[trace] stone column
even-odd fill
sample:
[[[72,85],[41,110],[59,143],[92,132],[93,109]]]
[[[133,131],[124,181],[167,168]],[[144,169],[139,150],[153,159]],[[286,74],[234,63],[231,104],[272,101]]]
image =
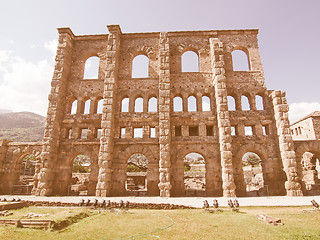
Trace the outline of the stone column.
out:
[[[217,117],[219,132],[219,139],[221,159],[223,187],[223,197],[234,197],[236,196],[233,169],[232,162],[232,147],[231,126],[229,117],[227,97],[227,89],[225,71],[225,66],[223,52],[223,44],[218,39],[212,38],[210,40],[211,56],[211,60],[213,72],[213,81],[215,89],[215,93],[217,112]]]
[[[160,181],[158,185],[160,190],[160,197],[170,197],[170,191],[171,187],[170,178],[170,158],[171,142],[170,119],[170,106],[171,102],[170,93],[170,79],[169,46],[169,42],[168,33],[164,32],[160,33],[159,48],[160,73],[159,74],[159,140],[160,150],[159,171],[160,175],[159,177]]]
[[[121,29],[120,29],[119,25],[108,25],[109,34],[107,43],[106,62],[104,77],[103,111],[102,115],[101,126],[102,131],[100,141],[100,148],[99,155],[98,159],[99,171],[98,181],[96,189],[96,196],[100,196],[103,197],[111,195],[112,179],[112,169],[111,171],[113,155],[114,139],[114,126],[115,118],[114,109],[116,99],[115,95],[117,87],[118,63],[120,48]]]
[[[300,180],[298,176],[297,169],[296,157],[294,149],[294,145],[290,131],[290,126],[289,122],[288,117],[289,106],[285,97],[285,92],[281,91],[273,91],[270,95],[272,101],[274,112],[274,116],[277,129],[277,133],[279,141],[279,148],[282,161],[285,173],[286,173],[287,179],[285,183],[285,188],[287,192],[287,196],[303,196],[301,188]]]
[[[58,152],[60,141],[59,142],[61,127],[61,123],[64,115],[65,99],[65,94],[68,77],[72,60],[72,53],[74,36],[72,32],[69,28],[58,28],[59,36],[59,40],[56,58],[55,67],[51,84],[51,91],[48,97],[49,101],[47,114],[45,131],[43,141],[43,145],[41,157],[41,167],[38,180],[37,190],[33,191],[36,195],[47,196],[52,194],[54,190],[55,166],[58,159]]]

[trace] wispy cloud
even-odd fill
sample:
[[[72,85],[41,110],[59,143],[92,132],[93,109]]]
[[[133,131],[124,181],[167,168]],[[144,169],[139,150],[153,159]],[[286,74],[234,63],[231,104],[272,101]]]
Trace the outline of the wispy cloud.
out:
[[[52,63],[51,65],[46,59],[35,63],[27,61],[20,57],[15,55],[11,52],[3,49],[0,53],[0,86],[1,84],[0,93],[0,109],[9,109],[15,111],[31,111],[42,115],[46,115],[48,101],[47,98],[50,88],[50,82],[53,71]]]
[[[298,103],[294,103],[290,104],[289,109],[289,115],[290,123],[292,124],[297,121],[314,111],[320,111],[320,103],[318,102],[306,103],[308,102],[302,102]]]

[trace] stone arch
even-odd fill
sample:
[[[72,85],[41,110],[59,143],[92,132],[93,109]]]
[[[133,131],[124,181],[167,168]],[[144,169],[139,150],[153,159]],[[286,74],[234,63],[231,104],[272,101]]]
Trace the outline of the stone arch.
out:
[[[100,56],[99,58],[97,54],[89,54],[85,61],[84,62],[83,79],[97,79],[99,78],[99,74]]]
[[[250,57],[249,52],[247,48],[243,46],[233,46],[230,54],[231,54],[232,67],[234,71],[251,71]],[[240,53],[239,56],[237,56],[238,54],[236,53]]]
[[[67,173],[70,177],[68,194],[73,196],[73,190],[71,185],[78,184],[74,182],[73,182],[77,176],[79,179],[79,174],[73,173],[73,164],[76,157],[80,155],[84,155],[88,157],[90,160],[90,172],[88,173],[82,173],[82,177],[88,181],[86,186],[87,194],[88,196],[92,196],[95,195],[96,183],[97,185],[98,177],[98,172],[99,170],[98,165],[97,156],[88,149],[77,149],[76,151],[72,152],[67,159],[67,161],[66,165],[69,172]]]
[[[235,154],[233,158],[233,163],[234,179],[236,187],[236,195],[239,196],[246,196],[247,194],[246,189],[246,185],[244,180],[244,176],[242,164],[242,159],[245,154],[249,152],[255,153],[256,154],[260,157],[261,161],[262,173],[264,181],[266,184],[265,177],[265,172],[266,164],[268,157],[268,155],[266,147],[260,144],[252,143],[241,146]]]
[[[181,55],[181,72],[198,72],[200,71],[199,66],[199,54],[197,50],[193,48],[188,48],[184,50],[184,51]]]
[[[158,99],[156,95],[154,94],[153,94],[149,96],[148,99],[148,112],[158,112]]]
[[[117,176],[118,179],[121,179],[121,186],[123,194],[125,194],[126,190],[125,190],[126,172],[128,159],[134,154],[135,154],[139,153],[144,155],[148,160],[147,177],[146,175],[148,186],[146,195],[151,196],[158,196],[159,194],[159,190],[158,186],[159,180],[159,160],[156,154],[147,146],[140,145],[136,145],[134,146],[130,146],[128,147],[119,154],[118,159],[119,162],[123,169],[119,169],[118,175],[119,174],[123,176]]]
[[[172,159],[171,166],[170,167],[176,171],[171,173],[172,188],[172,192],[173,196],[185,196],[184,175],[184,157],[191,153],[197,153],[203,156],[205,160],[206,196],[222,196],[222,188],[221,169],[221,165],[219,155],[215,155],[207,146],[198,144],[192,145],[187,145],[180,148],[174,155]]]
[[[320,141],[311,141],[309,142],[305,142],[298,146],[296,150],[296,158],[298,174],[302,184],[302,188],[305,195],[319,195],[320,191],[317,186],[320,186],[320,158]]]
[[[120,112],[130,112],[130,99],[128,95],[125,95],[121,97],[120,100]]]
[[[134,52],[136,53],[132,55],[133,57],[131,61],[131,77],[134,78],[148,78],[149,76],[150,59],[146,53],[138,51],[139,52]]]

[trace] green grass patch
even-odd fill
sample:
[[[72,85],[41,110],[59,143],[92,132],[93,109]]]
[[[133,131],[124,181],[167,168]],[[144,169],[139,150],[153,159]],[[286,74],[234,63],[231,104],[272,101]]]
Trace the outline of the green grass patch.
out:
[[[304,209],[311,209],[311,207],[245,207],[241,208],[239,213],[233,212],[226,208],[222,208],[223,212],[210,213],[200,209],[155,210],[130,209],[129,212],[117,211],[112,212],[108,211],[103,211],[99,213],[97,210],[90,210],[86,213],[83,208],[55,208],[31,207],[25,209],[40,208],[39,212],[34,209],[35,213],[44,213],[49,212],[53,215],[47,219],[54,219],[60,221],[68,220],[71,225],[61,231],[50,231],[30,229],[21,229],[13,227],[0,226],[0,239],[21,239],[25,240],[32,239],[106,239],[182,239],[194,240],[201,239],[320,239],[320,212],[305,213],[301,211]],[[255,216],[259,214],[264,214],[281,219],[284,225],[274,226],[260,220]],[[31,210],[20,209],[15,211],[22,213],[22,211],[31,212]]]

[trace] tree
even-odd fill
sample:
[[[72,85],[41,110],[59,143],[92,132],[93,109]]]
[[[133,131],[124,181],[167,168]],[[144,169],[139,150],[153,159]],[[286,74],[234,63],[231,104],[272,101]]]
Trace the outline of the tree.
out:
[[[260,158],[257,154],[253,153],[249,153],[245,155],[243,161],[243,165],[246,166],[250,165],[253,166],[257,166],[262,162]]]

